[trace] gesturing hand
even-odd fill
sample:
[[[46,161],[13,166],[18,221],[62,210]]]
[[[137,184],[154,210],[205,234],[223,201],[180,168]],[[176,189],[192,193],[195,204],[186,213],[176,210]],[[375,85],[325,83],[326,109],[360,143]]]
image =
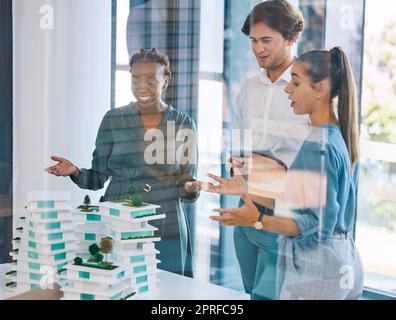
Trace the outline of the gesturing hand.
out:
[[[48,173],[58,176],[67,176],[74,175],[78,173],[78,168],[72,163],[68,160],[60,157],[54,156],[52,156],[51,159],[58,162],[57,164],[45,169]]]
[[[247,194],[242,194],[241,197],[244,202],[244,206],[240,208],[224,209],[215,209],[212,211],[218,212],[222,214],[221,216],[210,216],[210,220],[211,219],[215,221],[219,221],[222,225],[229,226],[254,226],[255,222],[257,222],[258,216],[259,216],[259,212],[257,208],[251,200]]]
[[[200,181],[189,181],[184,184],[184,188],[187,193],[193,193],[201,191],[202,188],[201,183]]]
[[[240,194],[245,192],[247,188],[247,185],[245,179],[240,175],[236,175],[232,177],[234,178],[228,179],[222,178],[213,174],[208,173],[208,177],[210,177],[220,183],[216,185],[212,183],[208,183],[208,185],[205,191],[212,193],[224,194],[233,195],[240,195]]]
[[[229,159],[233,174],[236,175],[246,175],[250,174],[252,167],[252,157],[236,157],[234,156]]]
[[[234,174],[241,175],[259,175],[263,176],[265,180],[270,180],[279,179],[285,176],[286,172],[286,168],[278,163],[277,161],[267,156],[262,155],[254,153],[250,157],[246,158],[236,157],[231,157],[230,161]]]

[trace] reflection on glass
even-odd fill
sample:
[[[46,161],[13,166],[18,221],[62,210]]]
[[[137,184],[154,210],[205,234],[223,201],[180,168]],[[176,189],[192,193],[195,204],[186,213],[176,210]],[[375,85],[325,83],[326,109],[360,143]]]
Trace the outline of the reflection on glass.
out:
[[[301,39],[298,45],[299,49],[299,52],[302,52],[314,49],[319,49],[324,46],[325,36],[325,0],[301,0],[299,4],[300,9],[305,17],[305,29]]]

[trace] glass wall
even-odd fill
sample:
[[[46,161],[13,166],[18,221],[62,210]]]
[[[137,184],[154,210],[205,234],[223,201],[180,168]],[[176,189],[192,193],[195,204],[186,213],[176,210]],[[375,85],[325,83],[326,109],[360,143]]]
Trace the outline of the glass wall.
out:
[[[220,1],[188,1],[180,2],[117,0],[116,4],[117,8],[116,13],[117,29],[116,34],[117,52],[115,98],[115,107],[123,106],[134,100],[130,87],[129,56],[143,48],[147,49],[156,48],[169,56],[172,72],[172,78],[171,85],[165,95],[166,101],[180,110],[185,112],[193,117],[197,125],[198,136],[199,164],[197,175],[197,179],[206,180],[206,172],[212,172],[220,175],[222,132],[221,126],[223,114],[223,83],[222,79],[223,67],[223,30],[224,4]],[[195,204],[184,204],[188,212],[189,225],[194,239],[194,253],[197,258],[195,269],[197,278],[208,281],[214,271],[211,267],[214,255],[211,246],[217,246],[219,239],[218,227],[211,223],[207,216],[212,208],[219,206],[219,196],[202,193]]]
[[[299,0],[299,7],[305,18],[305,30],[298,44],[299,50],[300,53],[306,51],[314,49],[323,48],[325,43],[325,35],[326,25],[325,21],[326,17],[326,0]]]
[[[396,179],[396,111],[394,102],[396,97],[396,82],[394,76],[396,72],[396,51],[395,47],[396,31],[396,9],[383,10],[385,6],[389,3],[383,0],[366,0],[366,16],[363,73],[361,143],[362,151],[361,172],[359,188],[358,209],[358,219],[356,227],[356,241],[361,253],[366,273],[366,286],[390,294],[396,294],[396,199],[395,195]]]
[[[128,54],[142,47],[148,48],[155,47],[169,52],[177,72],[189,65],[191,71],[199,63],[199,90],[192,89],[198,97],[197,112],[191,112],[198,124],[199,150],[199,160],[198,179],[207,180],[205,173],[210,172],[226,177],[229,173],[229,166],[225,166],[228,148],[227,132],[234,109],[234,104],[240,89],[245,80],[260,71],[250,48],[249,40],[240,30],[246,15],[260,1],[254,0],[241,1],[237,0],[188,2],[180,9],[176,4],[160,5],[155,1],[139,1],[117,0],[117,49],[116,96],[116,107],[128,103],[132,98],[129,86]],[[364,1],[344,1],[302,0],[292,2],[303,11],[306,22],[306,28],[298,45],[297,53],[316,48],[329,48],[340,44],[347,52],[352,62],[359,91],[362,67],[363,25]],[[233,207],[237,205],[238,197],[212,195],[203,192],[195,207],[194,220],[194,229],[197,278],[242,291],[240,272],[235,256],[233,241],[232,228],[219,227],[208,219],[212,208],[219,207]],[[173,82],[173,93],[178,92],[187,85],[192,88],[197,88],[194,78],[182,76],[183,82]],[[196,15],[193,21],[200,27],[191,22],[187,24],[183,19],[189,19],[188,10]],[[180,18],[179,24],[168,25],[171,16]],[[190,97],[188,93],[182,93],[183,99]],[[185,54],[189,49],[191,53],[187,59]],[[187,104],[181,103],[182,108]],[[187,105],[194,106],[193,102]]]
[[[102,0],[93,8],[89,1],[73,0],[73,6],[62,0],[53,0],[55,16],[64,15],[65,19],[45,20],[44,27],[39,23],[42,16],[33,16],[43,8],[40,0],[16,2],[14,32],[20,36],[14,45],[15,68],[13,77],[17,92],[12,102],[12,63],[10,46],[11,24],[4,16],[10,18],[10,1],[1,1],[0,51],[7,47],[9,55],[0,55],[0,96],[5,97],[0,104],[0,265],[8,261],[12,241],[11,222],[18,228],[28,192],[34,190],[70,190],[73,207],[79,206],[87,193],[95,203],[100,200],[109,181],[98,190],[82,190],[70,180],[48,175],[43,169],[53,164],[52,155],[63,156],[82,168],[90,168],[98,131],[104,115],[110,110],[114,112],[136,100],[131,90],[130,55],[142,49],[155,48],[169,56],[172,73],[169,89],[163,94],[164,101],[190,116],[196,122],[198,154],[197,180],[208,181],[207,172],[230,178],[230,168],[227,162],[231,149],[230,138],[237,97],[243,84],[251,77],[262,72],[251,49],[250,39],[240,31],[247,14],[260,0]],[[293,4],[301,8],[307,26],[295,50],[295,56],[310,49],[342,46],[351,60],[358,87],[361,110],[361,137],[362,157],[354,236],[365,266],[365,287],[389,294],[396,293],[396,200],[394,192],[396,183],[396,83],[393,78],[396,71],[396,12],[384,9],[386,0],[293,0]],[[194,278],[243,292],[241,273],[235,254],[232,227],[224,227],[209,219],[214,208],[236,207],[240,198],[202,192],[195,203],[182,202],[185,214],[186,228],[191,234],[191,247],[194,257]]]

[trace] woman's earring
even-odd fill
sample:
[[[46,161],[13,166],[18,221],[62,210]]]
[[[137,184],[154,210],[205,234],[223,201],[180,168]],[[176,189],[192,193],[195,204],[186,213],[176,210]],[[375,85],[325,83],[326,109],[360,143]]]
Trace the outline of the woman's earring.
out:
[[[165,80],[164,83],[163,90],[166,91],[168,87],[169,81],[167,76],[164,80]]]

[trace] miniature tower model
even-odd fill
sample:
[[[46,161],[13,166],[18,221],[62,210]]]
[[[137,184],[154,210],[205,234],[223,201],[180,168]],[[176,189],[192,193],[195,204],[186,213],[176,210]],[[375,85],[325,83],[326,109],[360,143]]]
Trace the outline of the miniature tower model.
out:
[[[79,257],[75,258],[73,264],[68,264],[61,276],[67,278],[67,285],[60,289],[64,292],[63,300],[127,300],[136,294],[131,286],[130,271],[125,267],[114,265],[113,262],[103,261],[103,255],[100,250],[105,253],[111,251],[112,247],[112,240],[109,238],[102,238],[100,247],[93,243],[89,248],[91,258],[85,261]]]
[[[75,232],[77,240],[78,240],[77,245],[76,256],[83,258],[88,258],[89,250],[90,245],[94,244],[100,241],[104,236],[104,225],[102,219],[102,217],[99,213],[99,207],[91,205],[89,196],[85,196],[84,204],[79,206],[78,208],[74,209],[73,214],[76,223]]]
[[[14,259],[10,266],[10,271],[7,273],[6,288],[17,292],[21,292],[36,288],[47,288],[55,282],[58,282],[58,272],[64,268],[66,264],[74,259],[75,255],[75,239],[73,225],[73,219],[70,204],[70,192],[45,192],[29,192],[25,215],[20,216],[16,228],[13,243],[13,250],[10,254]]]
[[[143,298],[148,295],[151,295],[157,292],[158,272],[157,265],[160,261],[155,258],[159,251],[155,249],[155,242],[162,240],[158,237],[154,237],[154,232],[158,229],[147,223],[151,220],[161,219],[165,218],[165,214],[155,212],[160,206],[143,203],[139,203],[135,205],[130,201],[126,202],[104,202],[99,204],[99,211],[104,219],[105,228],[105,232],[107,236],[113,239],[114,247],[111,257],[117,265],[125,266],[131,273],[131,285],[137,295],[134,298]]]
[[[63,299],[94,300],[140,299],[157,292],[157,265],[160,261],[155,258],[159,251],[155,249],[155,242],[160,241],[160,237],[155,237],[154,233],[157,229],[149,224],[149,220],[164,219],[166,214],[156,212],[159,206],[142,202],[142,197],[136,194],[134,186],[130,186],[131,200],[112,202],[101,202],[95,206],[91,206],[89,198],[84,198],[84,205],[79,206],[74,212],[74,216],[79,223],[76,227],[76,233],[78,240],[78,254],[73,263],[67,265],[60,276],[68,284],[61,289],[64,293]],[[106,255],[104,262],[102,256]]]

